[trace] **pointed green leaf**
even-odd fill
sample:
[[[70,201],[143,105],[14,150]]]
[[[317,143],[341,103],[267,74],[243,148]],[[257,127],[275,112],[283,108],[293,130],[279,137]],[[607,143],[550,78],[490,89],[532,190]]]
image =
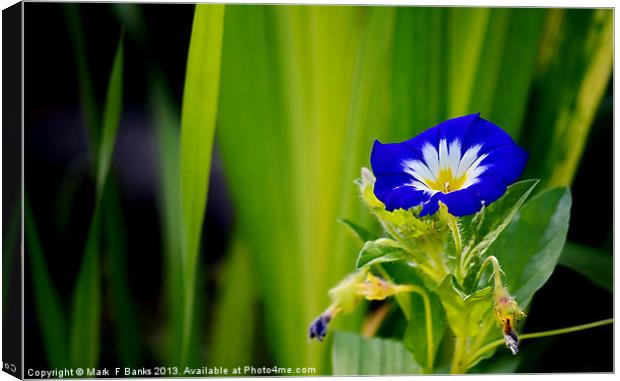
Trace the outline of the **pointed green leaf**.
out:
[[[41,242],[40,242],[34,218],[29,202],[25,199],[24,204],[25,252],[27,253],[31,268],[33,285],[34,301],[43,341],[43,346],[49,366],[61,368],[69,366],[66,349],[67,345],[67,330],[66,319],[61,302],[47,267]]]
[[[528,301],[541,286],[547,281],[554,269],[564,246],[570,217],[571,197],[570,191],[566,188],[557,188],[536,195],[519,210],[510,223],[489,248],[487,254],[496,256],[505,274],[505,281],[513,295],[521,303]]]
[[[498,200],[485,207],[481,212],[475,215],[462,218],[459,222],[465,230],[466,235],[465,240],[469,249],[474,250],[480,255],[484,253],[489,246],[505,228],[519,209],[524,203],[538,183],[539,181],[535,179],[531,179],[517,182],[508,187],[505,194]]]
[[[101,198],[109,170],[113,154],[117,131],[120,123],[122,109],[123,95],[122,89],[123,85],[124,45],[124,36],[121,36],[119,42],[114,60],[108,85],[106,97],[104,106],[100,140],[98,149],[97,176],[96,180],[97,190],[97,198]]]
[[[98,363],[100,347],[100,323],[101,300],[100,265],[99,261],[100,255],[101,203],[109,170],[121,114],[122,104],[123,52],[123,37],[121,36],[112,68],[104,108],[100,144],[98,148],[99,158],[97,165],[96,193],[95,208],[87,237],[82,261],[74,290],[69,341],[69,353],[71,367],[95,367]]]
[[[406,260],[409,256],[406,251],[403,250],[397,242],[386,238],[381,238],[374,241],[369,241],[365,243],[358,256],[356,267],[358,269],[380,263],[402,260]]]
[[[338,222],[347,227],[354,237],[362,243],[368,241],[375,240],[379,238],[375,233],[371,232],[355,223],[350,221],[346,219],[339,219]]]
[[[207,199],[213,142],[219,93],[220,63],[225,6],[213,4],[200,4],[196,6],[188,55],[181,116],[180,161],[181,202],[182,216],[182,241],[184,301],[183,310],[183,331],[179,364],[185,364],[188,359],[190,342],[192,337],[191,329],[194,312],[194,298],[199,248],[203,222]]]

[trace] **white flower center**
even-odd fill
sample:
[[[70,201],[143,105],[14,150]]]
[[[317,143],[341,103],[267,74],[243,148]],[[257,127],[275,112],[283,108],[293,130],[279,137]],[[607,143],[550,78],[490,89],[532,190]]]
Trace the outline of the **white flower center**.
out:
[[[406,185],[433,195],[438,192],[447,193],[467,188],[477,183],[480,175],[485,172],[488,167],[480,164],[489,154],[478,155],[482,145],[473,145],[461,156],[461,142],[457,139],[448,144],[446,140],[442,139],[439,144],[439,150],[428,142],[422,149],[423,160],[410,159],[402,161],[403,170],[415,179]]]

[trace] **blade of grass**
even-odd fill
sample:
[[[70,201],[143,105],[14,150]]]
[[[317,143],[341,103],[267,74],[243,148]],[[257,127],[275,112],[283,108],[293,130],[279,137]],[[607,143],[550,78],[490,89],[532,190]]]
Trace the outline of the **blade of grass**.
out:
[[[446,94],[448,84],[446,80],[447,67],[445,58],[447,54],[448,29],[446,23],[447,15],[447,9],[441,8],[403,7],[397,9],[395,38],[392,100],[394,105],[394,110],[391,114],[390,131],[390,137],[393,142],[407,139],[424,130],[431,127],[445,119],[448,104]]]
[[[97,168],[95,207],[85,246],[83,259],[81,264],[76,283],[72,308],[69,342],[69,353],[71,367],[96,367],[99,356],[100,332],[101,290],[99,265],[100,251],[101,203],[112,156],[122,108],[123,44],[123,36],[121,36],[112,68],[104,108],[102,126],[102,134],[98,150],[99,156]]]
[[[528,122],[531,126],[525,140],[526,145],[530,152],[530,162],[537,164],[528,166],[526,175],[542,179],[546,187],[562,186],[571,184],[578,166],[592,122],[609,80],[612,66],[613,42],[613,11],[609,9],[553,9],[550,13],[540,54],[535,95],[533,103],[534,110]]]
[[[30,261],[32,276],[35,307],[43,341],[43,346],[48,364],[51,368],[62,368],[68,366],[67,348],[67,327],[62,304],[56,290],[46,264],[43,248],[39,238],[33,214],[27,197],[24,197],[25,250]]]
[[[474,83],[469,99],[469,105],[466,113],[481,112],[482,116],[498,124],[515,139],[519,138],[523,116],[526,110],[528,95],[541,36],[545,13],[545,9],[517,9],[495,8],[490,10],[487,27],[479,57]],[[459,63],[458,59],[450,64],[454,67],[458,67]],[[459,45],[460,39],[456,39],[455,43]]]
[[[128,282],[128,276],[126,268],[126,239],[123,227],[116,183],[112,183],[107,186],[103,199],[104,206],[103,221],[103,229],[109,249],[106,254],[112,268],[108,275],[109,284],[112,291],[110,295],[110,303],[117,311],[114,321],[116,335],[117,355],[124,365],[131,366],[137,366],[139,361],[138,328],[136,312],[131,301],[131,292]],[[90,161],[93,168],[97,167],[97,152],[100,136],[99,117],[87,59],[86,51],[78,7],[73,4],[68,4],[65,9],[65,14],[67,18],[78,70],[78,82],[80,93],[81,108],[87,131],[88,142],[94,153]],[[64,227],[68,222],[70,206],[80,180],[74,173],[68,172],[62,184],[64,189],[61,193],[57,207],[60,225]]]
[[[363,80],[373,70],[384,73],[385,52],[374,58],[372,52],[375,47],[383,52],[389,48],[384,39],[390,37],[392,10],[345,7],[248,7],[228,8],[224,47],[218,136],[238,215],[239,235],[248,246],[265,304],[267,335],[270,339],[270,353],[279,364],[293,366],[302,362],[310,366],[326,367],[325,345],[307,343],[306,333],[308,325],[328,304],[326,291],[336,279],[349,271],[356,251],[345,248],[355,244],[337,224],[337,219],[355,193],[353,179],[366,159],[364,149],[351,149],[359,141],[370,141],[363,113],[377,113],[377,119],[385,112],[385,98],[375,105],[373,91],[384,91],[382,77]],[[367,31],[363,49],[361,44],[365,26],[371,24],[378,37]],[[364,126],[358,131],[349,131],[358,122]],[[368,111],[357,104],[372,105]],[[270,224],[260,224],[266,215]],[[331,253],[337,252],[345,258],[336,258]],[[353,173],[351,178],[345,180],[345,173]],[[270,41],[269,49],[264,46],[264,41]],[[347,188],[340,193],[341,183]],[[342,198],[348,192],[351,198]],[[360,210],[357,205],[352,214]]]
[[[272,29],[276,24],[268,8],[260,6],[232,6],[227,9],[222,57],[222,73],[218,119],[218,141],[236,209],[239,239],[247,242],[261,294],[264,295],[266,334],[269,338],[269,355],[276,357],[282,365],[293,364],[290,359],[304,358],[306,348],[293,344],[298,338],[291,334],[299,327],[301,312],[302,287],[292,286],[301,281],[298,262],[299,256],[293,242],[295,227],[290,223],[291,217],[296,211],[295,202],[291,201],[288,185],[288,177],[298,173],[292,170],[292,156],[289,149],[289,131],[285,126],[285,105],[280,89],[282,85],[278,72],[277,51],[263,49],[262,41],[272,41],[272,50],[279,44]],[[255,222],[269,218],[269,224]],[[300,8],[292,7],[284,9],[294,11]],[[273,110],[283,110],[276,114]]]
[[[232,368],[242,364],[251,364],[254,343],[251,339],[254,335],[256,324],[254,317],[254,311],[256,300],[256,293],[254,289],[255,280],[247,249],[241,241],[237,240],[232,243],[223,267],[218,285],[221,291],[215,309],[215,319],[211,327],[211,337],[209,345],[208,363],[212,366],[220,366]],[[231,345],[231,337],[239,338],[236,345]]]
[[[169,353],[163,355],[170,366],[174,365],[179,356],[177,348],[181,347],[182,327],[183,295],[182,279],[181,230],[180,186],[179,163],[179,114],[172,100],[166,82],[161,74],[152,76],[150,82],[152,86],[150,91],[151,97],[151,111],[156,130],[160,176],[159,198],[161,221],[163,232],[165,264],[164,285],[167,312],[166,335],[166,344],[163,349]]]
[[[121,365],[135,367],[141,365],[139,329],[135,305],[132,301],[131,291],[128,280],[127,241],[124,224],[120,197],[117,185],[114,181],[109,180],[102,202],[103,208],[103,229],[105,233],[107,246],[106,255],[109,260],[110,278],[110,303],[114,313],[114,319],[116,326],[116,352]]]
[[[163,329],[164,333],[164,343],[157,346],[159,350],[157,354],[163,365],[172,366],[177,364],[179,353],[178,349],[182,344],[183,293],[181,279],[182,258],[181,251],[181,222],[179,160],[179,134],[180,116],[164,74],[154,54],[142,6],[135,4],[118,4],[113,9],[122,24],[126,26],[128,35],[141,50],[141,54],[146,57],[148,64],[147,73],[149,111],[156,134],[159,175],[159,186],[157,192],[160,222],[163,235],[164,275],[163,290],[166,315]]]
[[[189,355],[194,299],[198,257],[204,213],[206,206],[212,149],[219,89],[220,61],[224,16],[224,5],[196,5],[189,51],[181,115],[180,159],[181,199],[183,229],[182,240],[184,296],[182,345],[180,349],[180,364],[185,364]]]

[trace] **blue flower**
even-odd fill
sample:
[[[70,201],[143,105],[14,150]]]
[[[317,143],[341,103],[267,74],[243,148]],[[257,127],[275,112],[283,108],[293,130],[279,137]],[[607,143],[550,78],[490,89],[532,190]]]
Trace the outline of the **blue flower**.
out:
[[[445,121],[413,138],[401,143],[383,144],[376,140],[373,145],[370,162],[376,179],[374,190],[376,197],[383,202],[389,211],[400,208],[405,209],[422,205],[421,215],[434,214],[438,209],[439,201],[445,204],[452,215],[461,216],[472,214],[499,198],[505,193],[507,186],[514,182],[521,176],[527,160],[527,153],[515,144],[511,137],[498,126],[482,118],[477,114],[472,114]]]

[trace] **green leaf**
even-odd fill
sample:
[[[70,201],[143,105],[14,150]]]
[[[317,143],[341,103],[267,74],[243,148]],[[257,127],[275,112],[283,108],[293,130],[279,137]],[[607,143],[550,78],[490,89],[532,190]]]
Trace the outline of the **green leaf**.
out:
[[[38,320],[41,331],[45,354],[49,366],[61,368],[69,365],[67,359],[67,330],[66,319],[61,302],[48,270],[45,259],[42,245],[39,238],[33,214],[26,196],[24,200],[25,248],[31,266],[34,298]]]
[[[108,258],[110,271],[106,274],[110,292],[109,296],[113,310],[116,351],[124,366],[139,366],[141,357],[140,346],[140,330],[136,308],[129,282],[127,239],[119,191],[115,181],[109,181],[103,196],[103,225],[102,230],[106,238],[106,257]]]
[[[180,350],[180,364],[185,364],[188,358],[191,339],[192,316],[194,315],[194,299],[198,257],[204,213],[206,206],[211,165],[212,148],[218,101],[220,70],[220,62],[225,9],[223,5],[200,4],[196,5],[188,56],[181,115],[180,160],[181,203],[182,213],[182,246],[184,295],[182,344]]]
[[[468,250],[475,250],[478,255],[483,254],[489,246],[505,228],[519,209],[524,203],[538,183],[540,181],[533,179],[518,182],[513,184],[508,187],[505,193],[501,198],[487,206],[483,210],[477,214],[472,216],[463,217],[459,222],[466,230],[465,242],[467,242]]]
[[[380,237],[374,233],[369,231],[353,222],[346,219],[338,219],[338,222],[347,227],[354,237],[362,243],[368,241],[375,240]]]
[[[571,197],[570,191],[566,188],[557,188],[536,195],[519,210],[510,223],[489,248],[487,254],[496,256],[505,274],[505,281],[516,300],[522,303],[529,301],[534,294],[547,280],[553,271],[564,246],[570,217]]]
[[[160,171],[160,183],[158,197],[161,224],[163,231],[165,273],[164,278],[165,303],[167,312],[166,323],[166,344],[163,348],[168,367],[177,364],[179,352],[174,348],[179,348],[182,344],[183,295],[182,270],[183,263],[181,237],[181,204],[179,164],[180,159],[179,150],[179,127],[180,121],[178,109],[175,105],[166,82],[160,71],[151,76],[150,106],[155,128],[158,147],[158,160]]]
[[[595,284],[613,293],[613,256],[609,253],[605,251],[587,246],[577,244],[568,242],[565,246],[563,251],[559,259],[558,263],[584,276]]]
[[[530,163],[537,163],[526,168],[526,175],[541,179],[546,187],[567,186],[572,183],[586,143],[589,131],[610,78],[613,64],[613,9],[553,9],[548,11],[549,15],[542,41],[536,76],[535,89],[532,99],[533,109],[527,122],[529,126],[523,140],[530,154]]]
[[[414,292],[406,294],[398,294],[394,296],[408,321],[406,330],[403,340],[404,345],[412,352],[416,361],[426,373],[433,371],[435,356],[440,343],[447,327],[446,315],[441,302],[436,294],[430,290],[425,280],[413,266],[403,260],[395,262],[385,262],[377,267],[383,276],[397,284],[412,285],[417,288]]]
[[[101,134],[98,149],[97,176],[96,180],[97,190],[97,197],[101,199],[113,154],[117,131],[120,123],[122,109],[123,95],[122,90],[123,84],[124,46],[124,36],[120,36],[119,42],[114,60],[108,85],[103,114]]]
[[[394,340],[375,338],[365,338],[354,333],[337,331],[334,335],[333,353],[332,355],[333,375],[408,375],[420,373],[420,368],[413,360],[410,354],[400,342]]]
[[[435,357],[439,346],[447,327],[446,315],[444,309],[440,300],[436,294],[427,291],[427,301],[430,306],[430,315],[426,311],[427,306],[423,296],[418,293],[413,293],[409,294],[410,300],[410,307],[409,320],[402,343],[412,352],[417,363],[421,365],[425,370],[425,372],[432,372],[434,367]],[[426,316],[430,316],[430,326],[430,331],[427,326],[429,321]],[[432,344],[431,348],[428,347],[430,341]],[[431,340],[428,339],[431,334]]]
[[[381,238],[374,241],[369,241],[365,243],[358,256],[356,267],[358,269],[372,265],[385,262],[389,262],[408,259],[409,255],[403,250],[398,243],[390,239],[385,238]]]
[[[528,104],[528,97],[540,43],[540,39],[546,11],[542,9],[525,9],[491,8],[486,19],[486,29],[478,52],[476,73],[469,97],[469,104],[466,113],[481,112],[482,116],[499,125],[514,138],[519,138],[523,118]],[[460,57],[456,57],[454,65],[458,65]],[[457,116],[463,114],[453,114]]]
[[[82,261],[74,290],[69,341],[69,353],[71,367],[95,367],[98,362],[100,346],[100,314],[101,310],[100,257],[100,239],[102,196],[105,188],[121,114],[122,102],[123,54],[123,37],[121,36],[113,64],[107,91],[106,101],[104,108],[102,127],[102,134],[98,150],[99,156],[97,174],[95,208],[87,237]]]
[[[209,345],[210,354],[207,361],[213,366],[235,367],[239,364],[251,364],[254,347],[254,341],[256,326],[255,314],[256,294],[254,287],[255,281],[248,251],[244,244],[236,239],[229,251],[227,261],[223,264],[222,275],[218,282],[219,296],[216,304],[213,310],[215,314],[214,321],[210,329],[212,335]],[[231,337],[237,337],[242,338],[235,345],[231,345]]]
[[[100,207],[96,207],[87,238],[82,261],[74,290],[71,318],[70,338],[69,347],[70,363],[72,367],[96,367],[98,362],[100,350],[101,286],[101,279],[99,259],[100,255]]]

